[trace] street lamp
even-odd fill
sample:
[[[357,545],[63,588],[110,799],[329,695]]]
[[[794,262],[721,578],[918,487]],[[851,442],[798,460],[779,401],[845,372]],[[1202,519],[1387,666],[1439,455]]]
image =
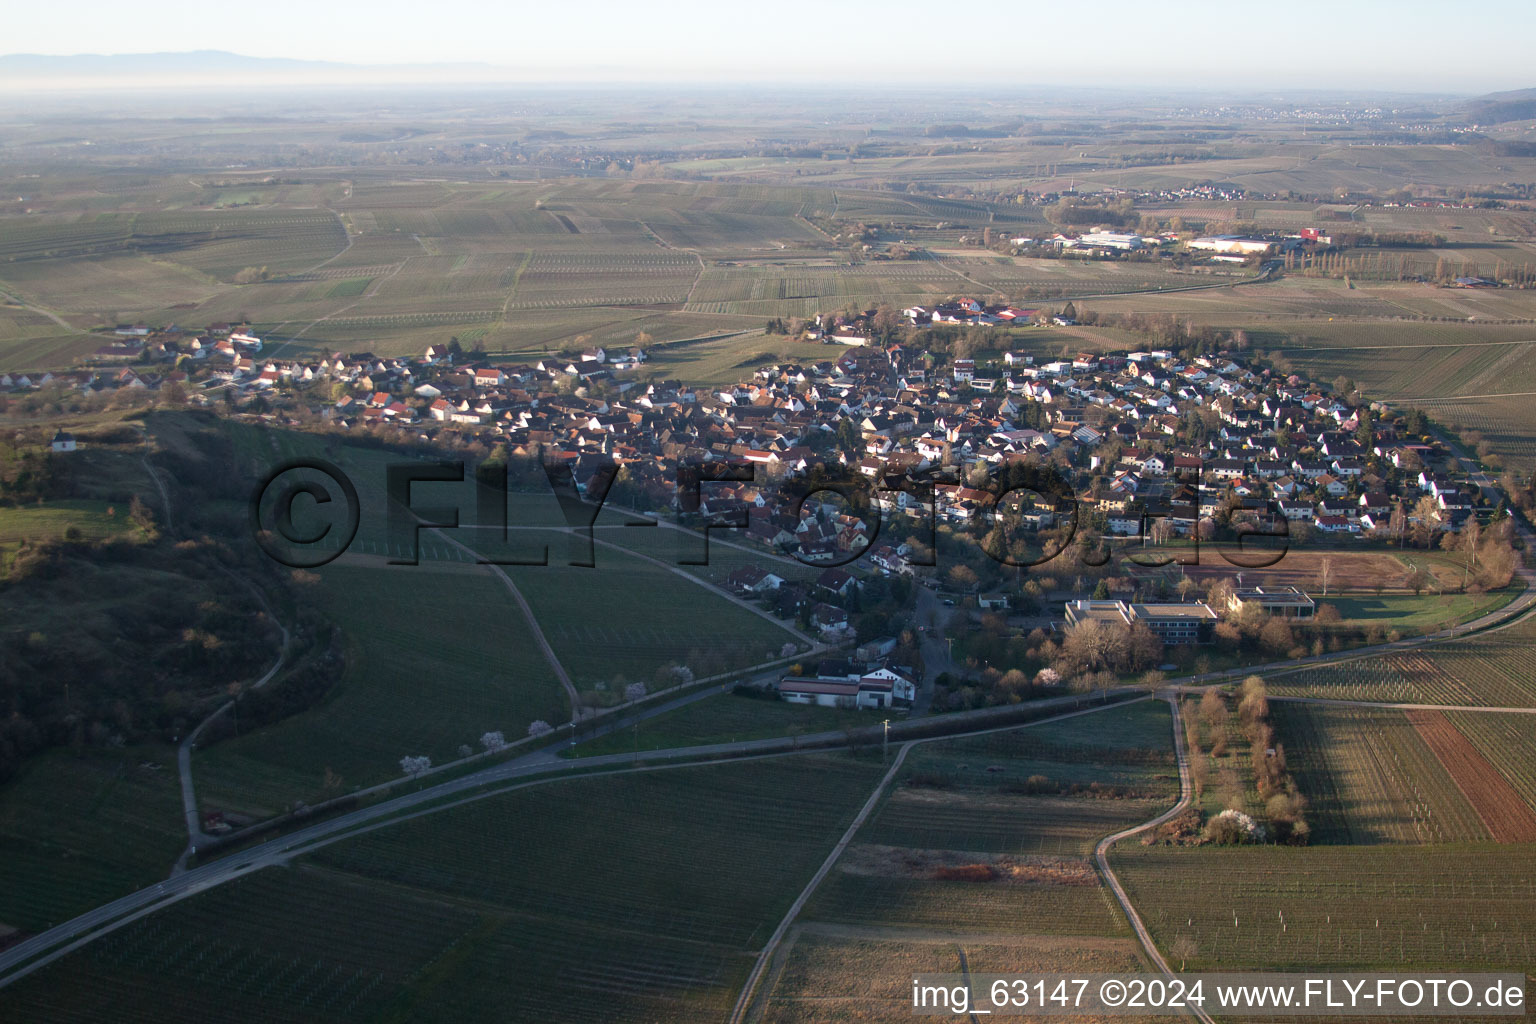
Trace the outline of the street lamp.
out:
[[[882,750],[882,758],[884,762],[888,757],[888,744],[890,720],[885,718],[882,723],[884,727]]]

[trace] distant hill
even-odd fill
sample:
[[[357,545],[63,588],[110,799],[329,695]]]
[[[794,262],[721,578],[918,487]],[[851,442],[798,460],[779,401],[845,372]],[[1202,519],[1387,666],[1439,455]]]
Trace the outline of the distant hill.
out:
[[[350,67],[341,63],[274,58],[261,58],[214,50],[124,54],[86,54],[68,55],[12,54],[0,56],[0,75],[113,75],[155,72],[201,73],[234,70],[244,71],[267,70],[276,72]]]
[[[1470,101],[1466,108],[1467,115],[1475,122],[1489,124],[1520,120],[1536,120],[1536,88],[1488,94]]]
[[[481,63],[435,64],[365,65],[326,61],[256,57],[216,50],[182,52],[59,55],[13,54],[0,56],[0,84],[85,87],[217,84],[337,82],[439,80],[482,80],[506,77],[508,70]]]

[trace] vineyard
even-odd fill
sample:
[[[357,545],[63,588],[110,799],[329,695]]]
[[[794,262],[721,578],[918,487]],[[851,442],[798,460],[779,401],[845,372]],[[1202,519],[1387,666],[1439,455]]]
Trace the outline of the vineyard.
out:
[[[164,746],[82,752],[56,751],[30,762],[20,777],[0,791],[0,863],[4,864],[5,885],[0,887],[0,923],[30,931],[46,928],[161,878],[186,841],[172,748]]]
[[[898,784],[860,830],[844,858],[815,894],[804,915],[807,921],[864,927],[914,926],[962,934],[999,932],[1123,936],[1126,927],[1086,858],[1101,836],[1153,816],[1171,803],[1177,787],[1167,709],[1158,702],[1143,702],[1060,722],[984,736],[922,744],[911,751]],[[1119,797],[1085,782],[1074,796],[1029,796],[1029,777],[1061,784],[1088,775],[1112,780],[1120,772],[1119,783],[1156,796]]]
[[[1270,691],[1276,695],[1387,702],[1516,707],[1536,706],[1536,618],[1528,618],[1508,628],[1415,650],[1309,668],[1274,678]]]
[[[684,302],[699,272],[699,262],[683,252],[616,256],[564,254],[538,254],[519,274],[515,293],[507,308],[513,310],[594,305],[646,305]]]
[[[1124,845],[1116,848],[1112,864],[1161,949],[1184,937],[1199,950],[1189,963],[1190,969],[1339,970],[1526,970],[1536,961],[1536,874],[1530,870],[1533,847],[1468,844],[1456,846],[1186,848]]]
[[[1536,716],[1487,714],[1471,712],[1449,712],[1445,715],[1467,738],[1505,777],[1528,806],[1536,810]]]
[[[219,888],[120,930],[65,963],[0,991],[0,1011],[9,1019],[160,1021],[173,1006],[178,1014],[225,1017],[235,1005],[241,1020],[264,1022],[377,1019],[411,979],[466,938],[477,921],[471,910],[303,868],[294,870],[272,869]],[[346,914],[315,914],[314,907],[328,904],[346,906]],[[60,989],[57,974],[67,969],[71,981]]]
[[[236,1003],[241,1020],[376,1020],[409,1006],[429,1006],[434,1019],[559,1020],[574,1001],[604,1021],[719,1021],[751,961],[742,954],[760,945],[879,777],[879,766],[836,757],[808,757],[570,781],[528,789],[410,821],[332,846],[293,869],[273,868],[174,905],[0,993],[0,1015],[7,1019],[69,1019],[160,1020],[168,1005],[186,1011]],[[346,914],[316,913],[316,907],[346,907]]]
[[[1505,843],[1536,842],[1536,815],[1498,770],[1482,755],[1442,712],[1415,710],[1407,713],[1408,719],[1454,780],[1496,841]]]
[[[813,923],[797,928],[768,998],[762,1020],[767,1024],[823,1024],[828,1021],[857,1021],[863,1024],[905,1024],[913,1019],[911,978],[922,973],[987,973],[996,974],[1101,972],[1126,975],[1145,969],[1134,942],[1127,938],[997,933],[956,937],[917,931],[884,935]],[[1137,1015],[1138,1022],[1175,1021],[1179,1019]],[[1096,1022],[1095,1018],[1076,1017],[1076,1021]]]
[[[1403,712],[1355,708],[1328,708],[1277,701],[1272,706],[1278,733],[1284,738],[1288,763],[1308,804],[1307,816],[1313,827],[1313,844],[1371,845],[1397,843],[1440,843],[1488,839],[1489,833],[1455,781]]]
[[[500,583],[474,566],[444,572],[430,567],[364,568],[335,564],[321,570],[318,598],[347,640],[347,665],[341,681],[318,708],[201,750],[193,760],[199,797],[206,805],[264,817],[297,800],[311,802],[352,788],[396,778],[400,757],[424,754],[439,762],[452,760],[458,747],[493,729],[521,737],[532,720],[563,721],[569,717],[568,705],[550,669],[540,656],[523,618]],[[327,792],[326,779],[337,779]]]
[[[659,668],[670,663],[688,664],[700,676],[777,656],[784,643],[794,638],[784,628],[729,602],[702,583],[692,586],[673,572],[609,547],[599,546],[593,553],[594,569],[569,565],[573,557],[585,557],[585,543],[563,533],[523,531],[515,538],[525,550],[547,543],[551,549],[549,566],[507,567],[506,571],[529,602],[555,652],[580,689],[623,689],[620,677],[650,683]],[[482,544],[480,538],[458,538],[462,543]]]

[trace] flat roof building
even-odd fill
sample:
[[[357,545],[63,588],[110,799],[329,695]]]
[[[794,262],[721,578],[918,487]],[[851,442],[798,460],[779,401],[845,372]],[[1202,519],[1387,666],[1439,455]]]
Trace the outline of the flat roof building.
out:
[[[1228,612],[1234,614],[1241,612],[1247,606],[1257,607],[1266,614],[1284,618],[1311,619],[1315,614],[1316,602],[1297,586],[1258,587],[1235,590],[1228,602]]]
[[[1218,616],[1205,602],[1183,602],[1179,603],[1151,603],[1130,605],[1131,620],[1144,624],[1166,644],[1173,645],[1210,643]]]
[[[1065,616],[1068,625],[1074,627],[1089,620],[1126,625],[1141,623],[1166,644],[1175,645],[1209,643],[1218,615],[1204,602],[1133,603],[1117,600],[1076,600],[1066,603]]]

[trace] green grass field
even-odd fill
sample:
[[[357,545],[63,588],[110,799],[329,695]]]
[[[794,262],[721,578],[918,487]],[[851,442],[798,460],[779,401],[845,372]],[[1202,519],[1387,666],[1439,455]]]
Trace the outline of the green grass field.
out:
[[[128,503],[80,499],[60,499],[38,504],[0,508],[0,570],[8,568],[21,543],[54,540],[96,541],[111,538],[145,540],[147,534],[130,519]]]

